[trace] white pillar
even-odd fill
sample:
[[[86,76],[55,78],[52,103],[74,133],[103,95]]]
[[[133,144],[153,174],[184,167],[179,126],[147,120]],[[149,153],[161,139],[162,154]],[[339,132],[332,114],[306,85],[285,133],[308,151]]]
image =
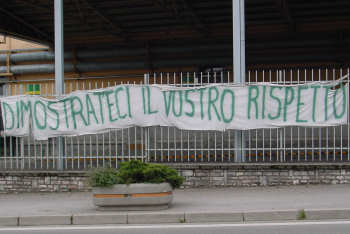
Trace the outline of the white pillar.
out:
[[[245,8],[245,0],[232,0],[233,28],[233,65],[234,83],[245,83]],[[245,162],[245,149],[244,151],[245,146],[244,131],[236,130],[235,133],[235,162]]]
[[[55,77],[56,95],[61,96],[64,92],[64,52],[63,19],[63,0],[54,0],[54,18],[55,40]],[[64,150],[63,137],[57,137],[57,152],[58,157],[57,164],[57,170],[63,170],[63,164]]]

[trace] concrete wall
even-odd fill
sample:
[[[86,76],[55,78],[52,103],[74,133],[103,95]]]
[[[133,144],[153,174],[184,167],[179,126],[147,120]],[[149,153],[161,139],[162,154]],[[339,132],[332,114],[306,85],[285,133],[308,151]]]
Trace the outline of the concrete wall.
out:
[[[331,164],[321,163],[319,164],[221,164],[169,164],[173,167],[185,178],[184,188],[207,187],[220,187],[227,186],[231,187],[242,186],[277,186],[288,185],[311,184],[350,184],[350,164],[345,163],[341,164]],[[0,172],[0,193],[33,192],[54,192],[77,191],[88,191],[91,189],[86,180],[86,172],[48,172],[28,171],[14,172],[8,171],[6,172]]]

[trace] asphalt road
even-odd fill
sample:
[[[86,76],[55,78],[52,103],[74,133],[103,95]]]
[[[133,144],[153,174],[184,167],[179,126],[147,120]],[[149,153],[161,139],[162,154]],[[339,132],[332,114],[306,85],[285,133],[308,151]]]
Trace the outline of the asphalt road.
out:
[[[169,234],[230,234],[282,234],[300,234],[304,233],[309,234],[348,234],[350,229],[350,221],[336,221],[334,222],[305,222],[283,223],[265,223],[243,224],[194,224],[190,225],[186,224],[162,225],[112,226],[74,226],[52,227],[37,227],[15,228],[0,228],[0,234],[16,234],[20,233],[33,234],[93,234],[97,233],[102,234],[160,234],[164,233]]]

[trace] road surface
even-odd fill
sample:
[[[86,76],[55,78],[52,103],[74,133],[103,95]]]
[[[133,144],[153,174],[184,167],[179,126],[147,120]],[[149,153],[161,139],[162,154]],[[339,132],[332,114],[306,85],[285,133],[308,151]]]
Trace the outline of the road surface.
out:
[[[182,224],[160,225],[121,225],[117,226],[113,225],[95,226],[77,226],[45,227],[18,227],[8,228],[4,227],[0,228],[0,234],[24,234],[84,234],[96,234],[94,233],[104,234],[160,234],[164,233],[169,234],[230,234],[282,234],[300,234],[304,233],[309,234],[348,234],[350,229],[350,221],[329,221],[325,222],[301,222],[279,223],[262,223],[240,224]]]

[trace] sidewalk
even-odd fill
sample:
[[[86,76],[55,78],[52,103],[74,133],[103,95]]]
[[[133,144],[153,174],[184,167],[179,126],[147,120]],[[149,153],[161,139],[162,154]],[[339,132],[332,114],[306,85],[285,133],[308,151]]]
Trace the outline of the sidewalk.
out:
[[[310,185],[306,186],[267,187],[245,188],[219,188],[178,190],[174,191],[174,199],[170,208],[162,211],[126,211],[96,211],[92,203],[92,193],[62,193],[42,194],[38,193],[22,194],[0,194],[0,226],[9,225],[86,224],[117,223],[156,223],[203,222],[236,222],[259,221],[292,220],[296,220],[298,210],[302,209],[306,210],[306,219],[350,219],[350,185]]]

